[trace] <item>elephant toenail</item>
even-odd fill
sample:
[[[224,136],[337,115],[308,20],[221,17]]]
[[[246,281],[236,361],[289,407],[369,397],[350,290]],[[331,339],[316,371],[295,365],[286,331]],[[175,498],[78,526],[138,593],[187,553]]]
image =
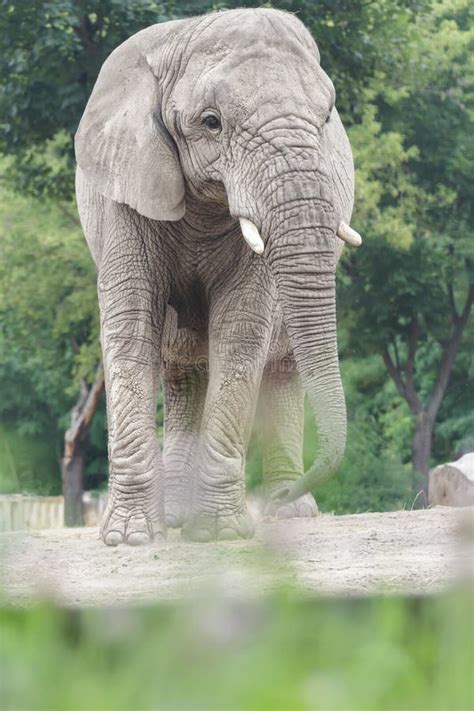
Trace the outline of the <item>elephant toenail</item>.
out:
[[[182,522],[178,518],[178,517],[172,514],[168,513],[167,515],[166,513],[166,523],[168,527],[173,528],[179,528],[182,526]]]
[[[132,546],[136,546],[145,545],[150,543],[150,538],[148,534],[144,532],[139,531],[133,532],[128,535],[127,539],[127,543]]]
[[[218,540],[235,540],[238,536],[237,532],[233,529],[227,527],[218,532]]]
[[[205,530],[198,530],[193,533],[193,540],[194,540],[198,542],[204,542],[202,543],[208,542],[211,540],[211,536],[209,532]]]
[[[111,530],[105,535],[104,540],[105,544],[111,546],[116,546],[120,544],[123,540],[123,536],[121,532],[115,530]]]
[[[192,541],[206,543],[204,542],[209,542],[212,538],[210,531],[206,529],[197,529],[189,531],[185,535],[185,537]]]

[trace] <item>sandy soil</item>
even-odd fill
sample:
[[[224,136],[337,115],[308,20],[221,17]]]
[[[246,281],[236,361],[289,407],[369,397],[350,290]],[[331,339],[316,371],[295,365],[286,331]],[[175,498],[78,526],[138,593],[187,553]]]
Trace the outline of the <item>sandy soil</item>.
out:
[[[176,532],[171,532],[167,544],[136,549],[125,546],[109,549],[99,541],[96,529],[62,529],[23,533],[4,533],[0,535],[2,550],[2,594],[14,604],[23,604],[34,599],[48,597],[70,606],[126,605],[161,600],[182,599],[196,593],[203,594],[210,588],[241,595],[255,596],[281,587],[295,586],[310,594],[333,595],[367,595],[381,592],[417,594],[437,592],[472,574],[473,552],[474,509],[454,509],[439,507],[430,510],[372,513],[344,516],[322,515],[312,520],[260,521],[255,539],[245,542],[205,544],[184,543]]]

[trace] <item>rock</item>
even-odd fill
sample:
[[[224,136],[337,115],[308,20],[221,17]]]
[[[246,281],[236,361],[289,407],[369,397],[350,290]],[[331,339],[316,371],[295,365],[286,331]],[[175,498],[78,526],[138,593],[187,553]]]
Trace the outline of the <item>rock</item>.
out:
[[[430,506],[440,505],[460,507],[474,505],[474,452],[469,452],[455,462],[443,464],[438,466],[430,472],[428,497]]]

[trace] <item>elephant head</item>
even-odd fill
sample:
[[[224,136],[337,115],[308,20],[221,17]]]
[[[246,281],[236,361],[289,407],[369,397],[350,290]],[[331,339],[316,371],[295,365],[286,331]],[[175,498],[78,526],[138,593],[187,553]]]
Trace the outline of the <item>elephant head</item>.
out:
[[[338,361],[336,333],[335,269],[342,241],[358,243],[360,238],[348,227],[353,199],[353,165],[349,143],[335,107],[335,90],[320,64],[317,45],[299,20],[291,14],[267,9],[230,11],[153,26],[139,33],[115,50],[106,62],[87,107],[76,138],[76,152],[79,166],[100,193],[114,200],[125,203],[153,220],[179,220],[185,215],[187,203],[208,212],[210,206],[217,221],[224,212],[239,221],[247,243],[267,261],[275,281],[298,369],[312,407],[319,435],[319,452],[313,465],[303,479],[280,493],[282,498],[294,499],[335,472],[345,450],[346,414]]]

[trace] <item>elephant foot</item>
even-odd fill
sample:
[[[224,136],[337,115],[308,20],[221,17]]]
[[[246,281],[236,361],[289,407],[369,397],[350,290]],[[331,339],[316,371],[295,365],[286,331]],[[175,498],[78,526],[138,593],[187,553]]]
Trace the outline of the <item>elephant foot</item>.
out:
[[[188,511],[189,511],[188,507],[179,502],[165,502],[165,518],[167,527],[176,529],[183,526],[189,515]]]
[[[211,515],[202,513],[192,515],[182,528],[182,536],[187,540],[196,542],[227,541],[252,538],[255,528],[249,512],[245,509],[236,513]]]
[[[294,501],[281,503],[270,498],[266,502],[263,509],[264,516],[270,516],[279,519],[302,518],[309,518],[317,516],[319,512],[317,504],[314,498],[311,494],[307,493]]]
[[[165,482],[165,517],[166,523],[169,528],[181,528],[189,517],[190,509],[190,483],[189,478],[182,480],[174,478],[168,478]]]
[[[105,544],[111,546],[116,546],[122,543],[134,546],[149,544],[155,539],[166,539],[166,526],[150,515],[143,507],[126,505],[110,501],[103,517],[100,531],[100,535]]]

